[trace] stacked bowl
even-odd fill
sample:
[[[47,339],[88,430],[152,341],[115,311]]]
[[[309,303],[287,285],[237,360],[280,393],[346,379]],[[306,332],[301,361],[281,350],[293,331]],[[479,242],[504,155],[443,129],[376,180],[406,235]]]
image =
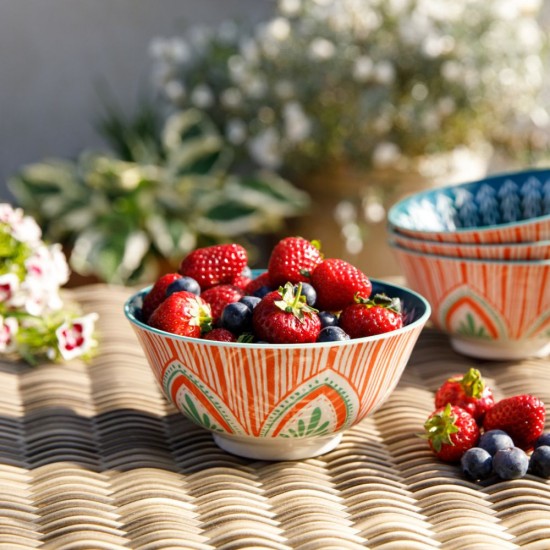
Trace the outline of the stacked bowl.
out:
[[[404,198],[392,206],[388,214],[389,241],[410,287],[426,297],[432,306],[432,324],[449,334],[451,344],[456,351],[472,356],[487,359],[520,359],[530,357],[542,357],[550,354],[550,168],[497,175],[476,181],[424,191]]]

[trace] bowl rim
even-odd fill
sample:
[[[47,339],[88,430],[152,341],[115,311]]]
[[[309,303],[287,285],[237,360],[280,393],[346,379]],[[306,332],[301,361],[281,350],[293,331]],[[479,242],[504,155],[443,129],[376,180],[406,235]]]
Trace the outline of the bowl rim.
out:
[[[519,176],[527,178],[533,176],[545,174],[550,178],[550,167],[542,167],[525,170],[520,170],[495,173],[479,179],[436,187],[410,194],[397,201],[388,209],[387,218],[389,226],[395,228],[419,235],[440,234],[455,234],[464,235],[472,233],[495,231],[501,229],[505,230],[525,225],[529,225],[546,221],[550,221],[550,214],[546,214],[539,216],[505,223],[452,229],[431,229],[433,230],[409,228],[396,223],[395,219],[398,215],[397,211],[403,208],[409,203],[414,200],[421,200],[428,197],[441,194],[448,196],[451,191],[458,189],[468,189],[479,185],[486,182],[490,183],[496,181]]]
[[[393,331],[377,335],[343,341],[284,344],[269,344],[234,342],[222,342],[183,336],[160,330],[150,326],[136,318],[132,311],[133,302],[147,293],[153,285],[145,287],[133,293],[124,303],[124,313],[127,320],[133,325],[143,330],[162,336],[166,336],[183,342],[198,343],[209,346],[224,347],[243,349],[311,349],[349,346],[355,344],[365,343],[384,339],[411,331],[417,328],[422,329],[431,316],[431,307],[429,301],[420,294],[406,287],[378,279],[369,278],[373,285],[380,285],[414,297],[424,308],[424,312],[413,322]],[[252,270],[258,273],[264,270]]]
[[[539,267],[550,266],[550,259],[544,260],[508,260],[484,258],[472,258],[444,255],[431,253],[410,249],[395,243],[389,242],[390,246],[395,249],[412,255],[423,256],[433,259],[451,260],[457,262],[482,264],[491,264],[511,266],[537,266]]]
[[[441,245],[445,248],[450,248],[455,247],[469,249],[494,248],[503,250],[507,248],[539,248],[550,247],[550,239],[534,241],[498,242],[493,243],[489,242],[485,243],[442,241],[431,239],[424,239],[401,232],[391,226],[388,230],[388,241],[391,242],[395,237],[407,241],[411,241],[417,244],[437,245]]]

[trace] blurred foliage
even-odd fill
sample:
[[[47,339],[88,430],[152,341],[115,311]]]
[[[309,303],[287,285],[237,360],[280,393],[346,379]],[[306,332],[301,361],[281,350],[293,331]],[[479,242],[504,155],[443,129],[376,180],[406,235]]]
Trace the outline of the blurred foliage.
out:
[[[70,251],[70,268],[82,275],[93,275],[105,282],[127,284],[150,280],[157,275],[159,262],[176,266],[180,259],[193,248],[228,240],[242,242],[254,235],[279,230],[286,217],[299,214],[308,205],[308,196],[277,175],[264,171],[248,175],[231,173],[232,154],[206,115],[194,109],[177,112],[161,122],[152,107],[144,106],[129,120],[110,108],[99,124],[99,130],[109,144],[112,153],[83,152],[75,161],[53,159],[26,166],[9,181],[9,187],[21,206],[36,218],[48,240],[61,243]]]

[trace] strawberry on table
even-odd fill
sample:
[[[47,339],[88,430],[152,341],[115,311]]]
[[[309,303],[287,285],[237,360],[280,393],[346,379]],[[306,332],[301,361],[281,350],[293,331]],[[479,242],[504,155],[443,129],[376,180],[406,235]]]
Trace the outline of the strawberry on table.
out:
[[[147,322],[150,316],[160,303],[164,301],[166,297],[166,292],[169,286],[176,280],[182,277],[179,273],[168,273],[158,278],[149,292],[145,296],[143,300],[142,313],[142,321]]]
[[[217,324],[220,319],[226,305],[234,302],[238,302],[244,295],[244,291],[240,288],[236,286],[228,284],[222,284],[210,288],[204,291],[201,295],[202,299],[209,304],[211,309],[212,323]]]
[[[392,299],[383,294],[377,294],[371,299],[365,299],[357,295],[354,303],[345,307],[341,313],[339,320],[339,326],[352,338],[358,338],[390,332],[403,327],[403,320],[401,312],[401,306],[398,299]]]
[[[178,335],[192,337],[200,337],[202,332],[210,330],[211,326],[211,315],[210,306],[199,296],[187,291],[181,291],[170,295],[156,308],[150,317],[148,323],[151,327]]]
[[[224,328],[215,328],[208,332],[203,335],[203,339],[214,341],[227,342],[236,342],[237,339],[232,332]]]
[[[247,251],[240,245],[234,243],[230,244],[215,245],[196,249],[186,256],[182,261],[178,272],[182,275],[190,277],[197,281],[203,291],[216,285],[223,284],[229,284],[241,275],[248,263]]]
[[[424,436],[428,441],[430,447],[437,457],[441,460],[447,462],[459,462],[466,451],[471,448],[476,446],[480,436],[480,431],[476,421],[468,412],[459,407],[448,404],[445,407],[437,409],[429,416],[424,425],[425,432]]]
[[[488,431],[497,429],[505,431],[512,439],[516,446],[524,450],[528,450],[532,448],[538,438],[543,433],[546,415],[544,403],[538,398],[532,395],[524,394],[500,400],[491,408],[486,412],[483,422],[484,431]]]
[[[255,296],[259,293],[265,295],[266,293],[275,289],[275,285],[271,281],[269,272],[265,271],[255,278],[250,281],[244,289],[246,294]]]
[[[254,332],[257,339],[276,344],[293,343],[307,343],[316,341],[321,329],[321,323],[317,311],[306,303],[306,299],[301,293],[301,284],[296,289],[292,283],[287,283],[284,287],[268,294],[254,307],[252,319]]]
[[[494,398],[492,390],[486,384],[479,370],[471,367],[465,375],[457,375],[447,379],[438,389],[435,395],[435,404],[436,408],[444,407],[447,403],[459,406],[466,410],[480,423],[486,413],[494,404]]]
[[[302,282],[309,282],[311,274],[316,267],[322,260],[322,255],[320,251],[320,244],[316,241],[309,241],[301,237],[287,237],[278,242],[273,249],[268,264],[268,270],[270,279],[275,288],[290,282],[296,284]]]
[[[372,285],[368,277],[360,270],[351,264],[343,260],[331,258],[324,260],[313,270],[310,281],[317,293],[317,299],[316,306],[319,310],[338,311],[354,303],[355,295],[358,294],[365,299],[370,297],[372,290]]]

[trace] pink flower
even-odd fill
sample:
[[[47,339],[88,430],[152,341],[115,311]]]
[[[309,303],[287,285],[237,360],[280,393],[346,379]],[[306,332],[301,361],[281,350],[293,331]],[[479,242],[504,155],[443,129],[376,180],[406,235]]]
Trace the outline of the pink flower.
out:
[[[19,288],[19,278],[15,274],[11,273],[0,275],[0,303],[9,303],[13,298],[16,294]]]
[[[0,353],[9,353],[15,350],[16,345],[15,336],[18,331],[18,321],[14,318],[8,317],[4,317],[0,316]]]
[[[93,337],[95,323],[98,318],[98,314],[93,313],[74,319],[59,326],[56,330],[56,334],[58,342],[58,347],[63,359],[70,360],[83,355],[95,345],[95,341]]]

